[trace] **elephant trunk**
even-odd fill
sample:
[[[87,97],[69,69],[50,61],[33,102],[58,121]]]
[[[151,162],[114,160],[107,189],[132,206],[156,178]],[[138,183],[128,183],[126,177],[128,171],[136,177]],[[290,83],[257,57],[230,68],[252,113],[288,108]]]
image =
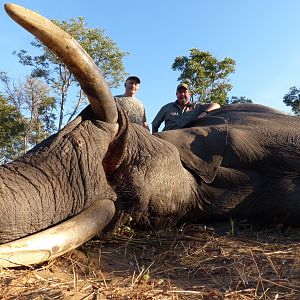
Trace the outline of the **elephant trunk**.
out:
[[[5,9],[9,16],[20,25],[32,34],[56,54],[63,63],[67,66],[71,73],[75,76],[89,100],[94,113],[99,120],[109,123],[117,123],[117,110],[115,102],[109,88],[100,71],[91,58],[79,44],[76,40],[49,20],[34,12],[14,4],[9,3],[5,5]]]

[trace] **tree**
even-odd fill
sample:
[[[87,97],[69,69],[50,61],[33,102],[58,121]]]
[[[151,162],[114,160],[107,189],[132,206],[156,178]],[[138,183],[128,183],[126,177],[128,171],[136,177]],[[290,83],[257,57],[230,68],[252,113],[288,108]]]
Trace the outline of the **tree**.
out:
[[[177,70],[181,72],[180,76],[178,78],[179,81],[188,83],[194,102],[196,98],[200,103],[206,103],[215,102],[223,105],[226,101],[228,91],[231,91],[232,86],[229,82],[228,76],[235,71],[235,61],[232,59],[227,57],[223,60],[219,61],[208,52],[193,48],[190,51],[189,57],[185,56],[180,56],[176,57],[174,63],[172,64],[172,68],[175,72]]]
[[[15,158],[21,151],[23,147],[22,136],[25,130],[25,123],[23,119],[18,110],[14,106],[9,104],[7,100],[0,94],[0,163],[2,164],[7,162]]]
[[[30,55],[25,49],[18,52],[14,52],[18,57],[21,64],[32,67],[31,77],[37,77],[44,80],[50,86],[52,91],[55,96],[56,106],[58,110],[58,131],[62,128],[65,118],[68,117],[67,122],[69,122],[78,112],[86,102],[86,98],[83,93],[74,77],[69,71],[64,64],[63,65],[51,51],[36,39],[31,44],[35,47],[41,50],[42,54],[34,56]],[[89,29],[83,17],[79,17],[77,22],[73,17],[70,22],[64,21],[60,22],[52,20],[57,25],[72,35],[81,45],[87,52],[102,71],[104,76],[111,87],[117,87],[126,75],[122,61],[127,52],[122,52],[110,38],[106,36],[104,30],[94,29]],[[75,101],[69,101],[69,94],[76,94]],[[68,103],[68,111],[65,110]]]
[[[18,134],[18,141],[19,145],[16,149],[19,154],[25,153],[28,149],[37,144],[51,134],[56,131],[55,124],[55,114],[52,112],[55,108],[55,99],[49,95],[48,85],[35,78],[29,77],[25,78],[25,82],[17,84],[11,80],[5,72],[1,72],[0,75],[0,80],[4,86],[4,95],[7,106],[12,111],[13,109],[16,123],[22,124],[24,130],[20,130]],[[11,124],[3,122],[2,127],[5,132],[6,126],[9,132]]]
[[[236,97],[238,96],[232,96],[231,99],[227,98],[226,103],[227,104],[243,103],[253,103],[251,99],[247,98],[244,96]]]
[[[286,105],[287,106],[291,106],[291,110],[297,115],[300,115],[300,88],[299,90],[296,86],[292,86],[294,87],[291,87],[288,93],[284,95],[283,100],[283,101]]]
[[[49,95],[49,91],[48,86],[39,80],[29,77],[26,81],[22,86],[21,96],[22,98],[22,109],[25,115],[27,116],[26,129],[24,137],[24,151],[26,151],[31,147],[39,143],[50,135],[56,131],[55,122],[55,115],[53,111],[55,107],[55,99]]]

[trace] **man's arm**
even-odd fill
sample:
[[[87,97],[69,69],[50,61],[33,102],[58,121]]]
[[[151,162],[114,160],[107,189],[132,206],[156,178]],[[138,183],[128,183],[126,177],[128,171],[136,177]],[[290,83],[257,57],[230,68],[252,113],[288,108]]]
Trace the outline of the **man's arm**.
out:
[[[216,109],[220,108],[220,105],[217,103],[210,103],[197,117],[197,118],[201,118],[205,116],[207,113]]]
[[[143,127],[146,128],[149,132],[150,130],[147,122],[145,110],[144,108],[143,122]]]
[[[158,127],[157,127],[152,124],[152,133],[154,133],[158,132]]]
[[[220,108],[220,105],[217,103],[210,103],[208,107],[207,108],[208,113],[209,112],[216,109]]]
[[[143,122],[143,127],[147,129],[149,132],[150,130],[147,122]]]
[[[164,121],[165,117],[164,111],[164,107],[162,107],[159,111],[155,117],[152,122],[152,133],[158,132],[158,130],[162,122]]]

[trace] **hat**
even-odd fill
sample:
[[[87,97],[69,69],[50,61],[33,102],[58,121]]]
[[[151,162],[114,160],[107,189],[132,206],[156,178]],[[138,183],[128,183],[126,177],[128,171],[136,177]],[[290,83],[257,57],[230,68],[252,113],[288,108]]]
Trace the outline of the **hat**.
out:
[[[139,77],[135,76],[129,76],[126,80],[125,82],[129,80],[135,80],[139,85],[141,82],[141,81]]]
[[[184,83],[180,83],[177,87],[177,90],[181,89],[179,88],[183,88],[187,90],[189,89],[189,88],[188,84]]]

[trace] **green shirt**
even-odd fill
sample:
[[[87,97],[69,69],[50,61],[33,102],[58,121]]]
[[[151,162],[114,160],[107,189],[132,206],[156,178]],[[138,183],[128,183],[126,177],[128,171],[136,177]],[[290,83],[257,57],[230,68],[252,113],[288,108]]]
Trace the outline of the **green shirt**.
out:
[[[163,121],[165,124],[163,131],[177,128],[181,128],[181,122],[185,124],[189,119],[191,120],[195,118],[208,107],[209,104],[202,105],[196,101],[196,103],[192,102],[188,103],[183,109],[179,106],[177,101],[166,104],[163,106],[157,114],[152,123],[155,128],[159,128]]]

